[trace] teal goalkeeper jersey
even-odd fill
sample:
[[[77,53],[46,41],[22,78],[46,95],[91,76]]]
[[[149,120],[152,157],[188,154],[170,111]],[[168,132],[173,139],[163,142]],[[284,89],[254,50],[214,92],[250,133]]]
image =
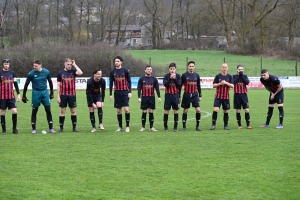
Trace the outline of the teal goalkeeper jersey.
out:
[[[29,74],[27,76],[26,82],[32,82],[32,89],[35,90],[41,91],[43,90],[47,90],[47,81],[52,79],[49,71],[47,69],[43,68],[42,69],[40,72],[38,71],[33,70],[29,72]]]

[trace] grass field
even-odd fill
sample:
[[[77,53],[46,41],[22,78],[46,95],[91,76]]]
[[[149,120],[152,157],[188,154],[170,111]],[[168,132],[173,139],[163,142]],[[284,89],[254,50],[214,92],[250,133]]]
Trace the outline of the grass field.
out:
[[[168,71],[168,67],[169,63],[174,62],[177,64],[177,72],[181,74],[186,71],[186,66],[187,60],[192,60],[196,62],[196,71],[202,76],[215,76],[215,74],[220,73],[220,66],[224,61],[224,57],[226,62],[229,66],[229,73],[234,74],[236,73],[236,66],[240,64],[244,65],[245,69],[245,73],[249,76],[260,76],[261,68],[261,58],[257,57],[228,54],[222,51],[216,51],[180,50],[127,50],[126,52],[134,57],[134,58],[139,59],[149,64],[151,57],[151,65],[156,66],[160,66],[165,67],[165,73],[169,72]],[[282,60],[270,58],[263,58],[262,63],[262,68],[268,69],[270,73],[276,74],[278,76],[295,76],[295,70],[296,62],[294,61]],[[163,76],[164,74],[159,75]]]
[[[21,134],[16,136],[11,133],[11,112],[7,113],[7,134],[2,136],[0,140],[1,151],[0,158],[0,199],[157,199],[264,199],[292,199],[296,200],[300,199],[300,133],[299,119],[300,112],[297,106],[299,102],[299,90],[285,90],[285,107],[284,129],[278,130],[274,128],[278,123],[278,110],[275,108],[270,128],[262,129],[257,127],[264,123],[266,117],[268,92],[264,90],[250,90],[249,93],[252,130],[238,130],[233,108],[230,112],[229,126],[233,129],[229,131],[223,130],[222,113],[218,113],[217,130],[210,131],[212,107],[215,90],[204,90],[201,105],[202,113],[201,124],[202,132],[195,131],[195,112],[192,108],[188,115],[187,132],[163,132],[163,103],[158,104],[155,113],[155,127],[159,132],[148,132],[149,125],[147,121],[147,131],[139,132],[141,125],[141,113],[135,90],[130,104],[131,114],[131,133],[116,133],[117,125],[116,112],[112,103],[106,98],[104,109],[104,132],[98,129],[96,133],[90,133],[91,129],[84,91],[78,91],[78,125],[79,133],[71,132],[70,112],[67,113],[64,133],[54,135],[48,134],[44,135],[40,132],[47,129],[46,117],[43,107],[39,109],[36,135],[32,135],[30,121],[31,109],[30,104],[18,103],[18,128]],[[52,108],[54,120],[54,127],[58,130],[58,119],[59,109],[56,102],[52,99]],[[169,128],[174,124],[169,119]],[[173,118],[172,113],[169,118]]]

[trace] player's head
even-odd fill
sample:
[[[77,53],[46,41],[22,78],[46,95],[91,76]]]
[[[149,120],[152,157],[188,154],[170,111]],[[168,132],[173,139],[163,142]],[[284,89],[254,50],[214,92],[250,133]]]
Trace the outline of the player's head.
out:
[[[151,76],[152,72],[152,67],[149,65],[148,64],[145,68],[145,75],[150,76]]]
[[[176,71],[176,63],[173,62],[169,64],[169,73],[175,73]]]
[[[265,80],[268,80],[269,78],[269,74],[267,70],[268,69],[263,69],[261,72],[261,78]]]
[[[239,64],[238,66],[237,64],[237,72],[238,74],[241,70],[243,73],[244,69],[243,65]]]
[[[42,67],[42,62],[39,60],[35,60],[33,64],[33,67],[35,71],[41,71]]]
[[[228,65],[225,63],[224,62],[221,66],[222,74],[225,75],[227,74],[228,70]]]
[[[2,62],[3,70],[7,71],[9,68],[10,64],[10,60],[8,59],[3,59]]]
[[[114,59],[114,61],[116,68],[120,68],[122,66],[123,58],[120,56],[116,56]]]
[[[101,79],[102,75],[102,70],[98,69],[96,69],[93,73],[94,79],[95,81],[99,81]]]
[[[188,71],[191,73],[193,73],[195,68],[195,62],[193,61],[189,61],[188,64]]]
[[[71,70],[72,68],[73,61],[69,58],[66,58],[64,64],[66,72],[67,71]]]

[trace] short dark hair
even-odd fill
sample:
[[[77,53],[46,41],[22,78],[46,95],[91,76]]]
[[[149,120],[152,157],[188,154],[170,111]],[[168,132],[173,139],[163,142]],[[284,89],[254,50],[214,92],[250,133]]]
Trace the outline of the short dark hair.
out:
[[[97,69],[95,70],[94,70],[93,74],[95,74],[99,71],[103,72],[102,71],[101,69]]]
[[[148,65],[146,65],[145,70],[148,68],[152,68],[152,66]]]
[[[187,65],[191,64],[191,63],[195,65],[195,62],[193,61],[189,61]]]
[[[10,63],[10,60],[8,59],[3,59],[2,61],[2,65],[5,63]]]
[[[35,64],[41,65],[43,63],[39,60],[35,60],[34,63]]]
[[[169,68],[174,67],[176,68],[176,63],[173,62],[169,64]]]
[[[267,73],[268,72],[267,69],[263,69],[261,72],[261,74]]]
[[[244,69],[244,66],[240,64],[238,65],[237,66],[237,70],[239,67],[243,67]]]
[[[119,59],[122,63],[123,62],[123,58],[120,56],[116,56],[114,59],[115,62],[115,59]]]

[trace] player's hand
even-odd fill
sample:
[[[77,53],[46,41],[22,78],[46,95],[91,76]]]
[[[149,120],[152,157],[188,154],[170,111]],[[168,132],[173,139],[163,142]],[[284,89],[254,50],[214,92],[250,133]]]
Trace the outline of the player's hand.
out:
[[[51,92],[49,96],[51,100],[52,99],[54,98],[54,94],[52,93]]]
[[[110,101],[114,100],[113,99],[111,95],[110,97]]]
[[[270,100],[273,100],[275,96],[274,92],[273,94],[272,92],[271,95]]]
[[[141,98],[138,98],[138,102],[140,103],[141,102]]]
[[[20,99],[20,94],[18,94],[17,97],[17,101],[20,102],[21,98]]]
[[[58,95],[57,100],[58,104],[60,104],[61,100],[59,96]]]
[[[202,99],[202,97],[199,97],[199,103]]]
[[[23,103],[27,103],[28,99],[26,96],[23,96],[22,99]]]
[[[243,71],[240,71],[239,74],[239,76],[242,76],[243,75]]]
[[[129,99],[133,96],[132,95],[131,93],[128,93],[128,97]]]
[[[158,98],[158,102],[160,103],[161,102],[161,98]]]

